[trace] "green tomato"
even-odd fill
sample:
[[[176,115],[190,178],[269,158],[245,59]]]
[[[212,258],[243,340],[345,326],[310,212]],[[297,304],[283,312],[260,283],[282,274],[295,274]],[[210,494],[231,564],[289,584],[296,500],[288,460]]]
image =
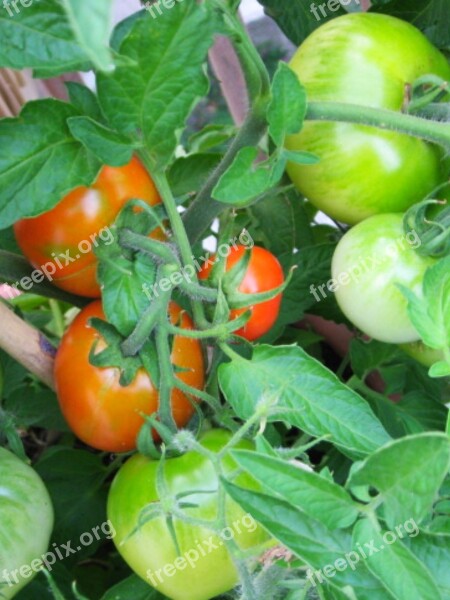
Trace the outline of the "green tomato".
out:
[[[441,151],[433,145],[412,137],[371,127],[335,122],[306,122],[300,134],[288,136],[286,145],[289,150],[308,151],[319,156],[321,161],[311,167],[290,163],[288,172],[294,184],[315,206],[339,221],[354,224],[374,214],[406,211],[409,206],[421,200],[446,178]],[[306,88],[309,101],[341,102],[400,111],[404,103],[406,86],[425,74],[434,74],[446,80],[450,80],[450,67],[446,59],[415,27],[394,17],[377,14],[349,14],[328,22],[313,32],[298,49],[290,65]]]
[[[349,230],[338,243],[332,261],[332,274],[333,280],[330,287],[336,294],[337,302],[348,319],[364,333],[377,340],[390,343],[403,343],[418,340],[420,336],[412,325],[407,313],[407,301],[396,284],[401,284],[419,296],[422,296],[422,281],[426,269],[435,263],[434,259],[418,255],[413,248],[420,246],[420,240],[415,232],[403,233],[403,214],[387,214],[373,216]]]
[[[112,485],[108,500],[108,516],[116,532],[114,541],[123,558],[134,571],[151,585],[173,600],[208,600],[228,591],[238,584],[238,573],[223,539],[206,527],[201,527],[186,523],[175,518],[173,522],[180,550],[178,554],[164,516],[158,515],[132,534],[138,524],[141,511],[160,499],[157,488],[157,474],[159,462],[137,454],[127,461],[119,471]],[[170,495],[184,495],[180,501],[195,505],[183,509],[187,515],[213,522],[218,516],[218,480],[211,461],[194,450],[179,457],[165,460],[164,476]],[[224,536],[235,541],[241,549],[250,549],[268,541],[268,534],[228,496],[226,502],[226,513],[228,529],[223,532]],[[223,430],[209,430],[199,442],[207,449],[215,453],[219,452],[230,439],[231,434]],[[255,488],[255,483],[247,474],[240,474],[235,481],[240,487]],[[237,465],[228,455],[223,458],[222,465],[225,472],[233,471]],[[250,449],[254,447],[250,442],[243,441],[235,447]]]
[[[36,574],[39,567],[37,561],[47,550],[53,526],[53,509],[49,495],[41,479],[33,469],[4,448],[0,448],[0,599],[7,600],[14,597]]]
[[[429,367],[438,362],[446,360],[442,350],[434,349],[426,345],[421,341],[418,341],[400,345],[400,348],[409,356],[413,358],[423,365]]]

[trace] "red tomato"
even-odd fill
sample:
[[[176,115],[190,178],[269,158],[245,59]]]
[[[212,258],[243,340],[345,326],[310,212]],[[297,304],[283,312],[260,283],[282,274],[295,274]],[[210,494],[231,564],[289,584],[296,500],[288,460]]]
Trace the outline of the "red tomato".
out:
[[[48,273],[57,287],[72,293],[95,298],[100,296],[100,289],[96,279],[97,261],[93,251],[99,237],[106,242],[112,241],[112,234],[108,229],[125,203],[131,199],[141,199],[152,205],[160,204],[160,198],[152,180],[137,158],[133,158],[127,165],[120,167],[104,166],[92,187],[78,187],[62,199],[53,209],[37,217],[20,220],[14,226],[17,241],[24,254],[36,269],[45,266],[44,273]]]
[[[63,338],[55,359],[55,379],[57,393],[62,412],[74,433],[85,443],[100,450],[112,452],[123,452],[133,450],[136,446],[136,437],[144,421],[140,413],[151,415],[158,409],[159,393],[144,369],[139,370],[135,379],[129,386],[124,387],[119,384],[119,370],[115,368],[99,368],[89,363],[89,354],[94,342],[98,340],[98,352],[106,345],[99,333],[87,323],[91,317],[104,318],[101,301],[95,301],[83,309],[70,326]],[[177,378],[199,390],[204,386],[204,366],[201,346],[199,341],[175,335],[172,352],[172,362],[187,371],[178,372]],[[172,393],[172,411],[177,426],[182,427],[189,421],[195,410],[188,398],[176,388]],[[172,321],[187,329],[192,329],[192,320],[177,304],[171,303],[169,313]]]
[[[255,246],[251,250],[251,256],[246,273],[238,289],[243,294],[254,294],[269,291],[282,285],[284,281],[284,276],[282,268],[276,257],[266,249]],[[277,319],[282,298],[281,293],[272,299],[258,304],[249,304],[248,308],[233,309],[230,316],[232,320],[247,310],[251,309],[251,317],[243,328],[236,330],[236,334],[251,341],[259,338],[269,331]],[[232,247],[226,263],[226,271],[230,270],[243,256],[247,248],[243,246]],[[200,279],[207,279],[212,271],[213,265],[206,262],[199,274]]]

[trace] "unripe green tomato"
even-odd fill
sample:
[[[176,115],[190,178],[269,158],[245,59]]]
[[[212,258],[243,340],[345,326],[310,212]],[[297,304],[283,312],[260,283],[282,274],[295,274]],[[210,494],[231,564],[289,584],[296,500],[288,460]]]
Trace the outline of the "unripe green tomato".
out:
[[[174,518],[174,527],[180,550],[178,555],[164,516],[158,516],[145,524],[134,534],[130,535],[137,526],[142,509],[160,500],[156,485],[159,462],[137,453],[123,465],[113,482],[108,499],[108,516],[116,532],[114,541],[123,558],[138,575],[172,600],[208,600],[228,591],[238,584],[238,573],[223,540],[206,527],[198,527]],[[211,460],[195,451],[190,451],[180,457],[166,459],[164,466],[164,476],[171,495],[183,494],[183,501],[197,506],[182,509],[187,515],[213,522],[218,516],[218,480]],[[225,536],[233,540],[243,549],[249,549],[269,541],[268,535],[251,517],[227,496],[226,501],[226,513],[228,529],[224,531]],[[218,453],[230,439],[231,434],[223,430],[210,430],[201,438],[200,443],[214,453]],[[256,485],[249,475],[242,473],[234,481],[242,487],[255,489]],[[226,473],[236,470],[236,464],[228,455],[221,462]],[[248,449],[254,446],[249,442],[243,441],[234,447]]]
[[[421,297],[423,276],[427,268],[435,263],[435,259],[420,256],[413,248],[420,246],[420,240],[415,232],[403,233],[403,214],[374,215],[350,229],[339,241],[332,259],[332,275],[335,285],[336,300],[346,317],[364,333],[377,340],[389,343],[404,343],[418,340],[420,336],[410,321],[407,311],[407,301],[396,284],[400,284]]]
[[[296,187],[318,208],[339,221],[354,224],[374,214],[401,212],[422,199],[446,178],[441,149],[417,138],[376,128],[345,123],[308,121],[299,134],[288,136],[286,145],[289,150],[308,151],[317,155],[321,161],[311,166],[289,163],[288,172]],[[445,58],[417,28],[392,16],[365,13],[345,15],[327,22],[312,33],[299,48],[290,64],[307,90],[308,101],[337,102],[400,111],[404,103],[407,86],[423,75],[434,74],[446,80],[450,80],[450,66]]]
[[[53,526],[53,509],[49,495],[41,479],[34,470],[6,449],[0,447],[0,599],[7,600],[12,598],[35,576],[37,571],[34,567],[38,566],[36,562],[47,550]]]

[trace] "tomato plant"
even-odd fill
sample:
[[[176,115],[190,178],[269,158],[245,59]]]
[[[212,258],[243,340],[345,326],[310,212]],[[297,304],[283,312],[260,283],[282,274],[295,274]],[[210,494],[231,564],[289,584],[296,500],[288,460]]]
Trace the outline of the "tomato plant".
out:
[[[33,469],[7,450],[0,448],[0,520],[1,524],[0,535],[0,596],[6,599],[13,598],[36,574],[43,562],[38,559],[47,551],[53,526],[53,510],[50,497],[42,481]]]
[[[152,206],[161,202],[153,181],[135,156],[128,164],[120,167],[104,166],[95,182],[90,187],[78,187],[65,196],[54,208],[36,217],[20,220],[14,226],[17,241],[24,254],[37,270],[43,266],[48,267],[46,271],[59,288],[73,293],[95,298],[100,296],[100,289],[96,277],[97,262],[93,249],[99,244],[99,238],[108,243],[112,242],[112,233],[108,228],[114,221],[121,208],[131,199],[140,199]]]
[[[238,291],[244,294],[256,294],[273,290],[281,286],[284,281],[283,270],[278,260],[272,253],[261,247],[255,246],[249,251],[251,254],[247,267],[239,284]],[[230,319],[234,319],[250,308],[251,316],[244,326],[234,332],[250,341],[260,338],[272,328],[278,316],[282,297],[281,293],[273,298],[250,306],[238,309],[232,309],[230,313]],[[240,245],[231,248],[226,261],[226,271],[230,271],[242,260],[246,250],[245,246]],[[199,273],[199,279],[207,279],[211,275],[216,258],[212,257]]]
[[[375,214],[404,211],[414,203],[421,200],[446,178],[440,149],[421,140],[390,131],[382,131],[357,124],[312,122],[306,124],[300,133],[290,136],[286,146],[291,150],[310,151],[321,158],[317,165],[307,166],[291,163],[288,168],[289,175],[302,193],[316,206],[337,220],[353,224]],[[374,14],[351,14],[331,21],[318,29],[306,39],[292,59],[291,68],[296,72],[307,91],[310,99],[319,102],[336,102],[401,111],[408,100],[408,87],[421,77],[432,74],[445,80],[450,79],[450,68],[444,56],[413,26],[390,16]]]
[[[142,10],[130,15],[131,2],[76,0],[0,1],[0,596],[20,600],[314,600],[446,599],[449,591],[450,405],[450,161],[450,6],[448,2],[384,1],[306,3],[302,0],[256,0],[266,10],[256,36],[249,36],[245,1],[140,2]],[[37,551],[48,568],[32,578],[26,564]],[[55,512],[50,544],[51,508],[36,473],[47,488]],[[13,589],[7,582],[11,567],[23,577]],[[128,17],[111,26],[116,15]]]
[[[402,224],[402,214],[386,214],[373,216],[354,227],[340,240],[333,257],[332,275],[337,287],[336,298],[345,315],[366,334],[381,341],[392,343],[403,343],[418,340],[420,336],[411,322],[407,313],[407,302],[398,286],[402,285],[413,291],[421,293],[423,276],[427,268],[434,263],[433,259],[421,257],[415,253],[414,248],[420,240],[405,237]]]
[[[71,428],[78,437],[92,447],[111,452],[125,452],[136,448],[136,437],[144,421],[143,415],[153,415],[158,409],[158,390],[144,370],[140,370],[133,381],[129,386],[122,386],[119,381],[120,373],[118,368],[98,368],[89,363],[89,355],[95,342],[97,351],[102,350],[103,342],[98,333],[89,323],[89,319],[95,317],[100,318],[104,316],[100,300],[96,301],[84,308],[67,330],[59,348],[55,363],[55,380],[58,397],[62,412]],[[204,370],[202,351],[198,341],[176,335],[172,348],[172,362],[183,371],[177,377],[199,389],[203,388]],[[174,390],[171,402],[172,411],[175,422],[180,426],[185,425],[195,412],[192,402],[178,390]],[[181,314],[181,309],[173,303],[170,308],[170,317],[173,322],[180,322],[181,328],[192,328],[192,321],[186,313]]]
[[[176,458],[167,459],[163,464],[166,499],[161,497],[161,490],[158,486],[158,463],[138,454],[129,459],[118,473],[112,485],[108,500],[108,515],[117,533],[114,541],[119,551],[131,568],[151,585],[173,600],[208,600],[232,589],[238,583],[238,572],[226,544],[232,540],[243,550],[267,542],[268,536],[260,526],[233,501],[227,501],[224,526],[221,532],[208,529],[208,521],[212,527],[219,513],[219,481],[214,466],[209,458],[194,449]],[[167,503],[172,498],[173,508],[180,510],[184,503],[191,503],[186,510],[191,519],[201,519],[200,524],[183,522],[174,517],[172,532],[163,513],[141,525],[142,514],[148,506]],[[230,433],[222,430],[209,430],[199,441],[203,449],[217,455],[231,439]],[[227,474],[236,468],[236,463],[226,454],[222,459],[222,471]],[[255,483],[247,474],[238,476],[237,481],[246,488],[255,488]],[[235,447],[248,449],[252,448],[252,444],[242,441]]]

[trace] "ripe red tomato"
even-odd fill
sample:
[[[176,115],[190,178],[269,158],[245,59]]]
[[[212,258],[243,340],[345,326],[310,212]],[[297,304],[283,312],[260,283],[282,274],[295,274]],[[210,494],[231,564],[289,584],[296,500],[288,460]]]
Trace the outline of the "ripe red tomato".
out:
[[[282,268],[276,257],[266,249],[255,246],[251,250],[251,256],[246,273],[238,289],[243,294],[253,294],[268,291],[280,286],[284,281],[284,276]],[[246,308],[233,309],[230,316],[233,320],[250,308],[252,314],[244,327],[239,329],[234,333],[251,341],[259,338],[269,331],[274,324],[278,316],[282,297],[281,293],[272,299],[258,304],[250,305]],[[239,245],[231,248],[226,264],[226,271],[231,270],[236,263],[242,258],[247,248]],[[213,267],[212,263],[205,263],[199,274],[199,279],[206,280],[210,275]]]
[[[123,452],[133,450],[136,446],[136,437],[144,421],[140,413],[151,415],[158,409],[159,394],[148,375],[143,369],[139,370],[135,379],[129,386],[124,387],[119,384],[119,370],[115,368],[99,368],[89,363],[89,354],[94,342],[98,340],[98,352],[104,347],[104,342],[99,333],[87,323],[91,317],[104,318],[101,301],[95,301],[83,309],[70,326],[63,338],[55,359],[55,379],[57,393],[62,412],[72,430],[83,442],[97,449],[112,452]],[[176,377],[199,390],[204,386],[204,364],[201,346],[199,341],[180,336],[175,336],[172,349],[172,359],[174,364],[186,370],[178,373]],[[193,415],[194,409],[188,398],[176,388],[172,393],[172,409],[175,422],[180,427],[184,426]],[[189,316],[172,302],[169,312],[171,320],[182,328],[191,329],[193,325]]]
[[[20,220],[14,226],[17,241],[24,254],[36,269],[45,266],[44,273],[48,273],[56,286],[72,293],[95,298],[100,296],[100,289],[96,279],[97,261],[92,248],[98,244],[98,237],[107,243],[112,239],[112,233],[108,228],[114,221],[117,215],[126,202],[131,199],[141,199],[152,205],[160,204],[160,198],[152,180],[138,159],[134,157],[127,165],[120,167],[104,166],[92,187],[78,187],[67,195],[51,210],[37,217]]]

